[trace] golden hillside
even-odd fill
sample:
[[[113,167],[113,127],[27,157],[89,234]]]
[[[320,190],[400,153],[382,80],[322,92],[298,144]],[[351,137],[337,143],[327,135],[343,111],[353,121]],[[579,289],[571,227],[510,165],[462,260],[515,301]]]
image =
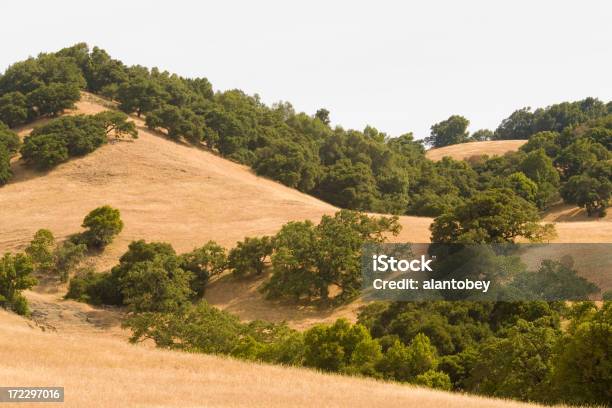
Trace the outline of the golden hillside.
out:
[[[135,118],[139,132],[138,140],[122,141],[106,145],[91,154],[65,163],[47,173],[42,173],[27,169],[18,162],[13,164],[14,178],[0,190],[0,228],[2,232],[0,240],[0,251],[23,249],[38,229],[48,228],[60,239],[79,231],[84,216],[99,205],[108,204],[119,209],[126,228],[97,262],[100,269],[112,266],[131,241],[137,239],[169,241],[179,252],[188,251],[212,239],[228,247],[247,236],[273,234],[287,221],[310,219],[317,222],[322,215],[335,213],[338,208],[271,180],[257,176],[247,167],[230,161],[198,148],[169,141],[161,135],[146,129],[141,121]],[[406,216],[401,218],[404,227],[398,241],[427,242],[430,234],[428,228],[432,219]],[[86,93],[74,113],[97,113],[105,108],[99,99]],[[31,126],[19,132],[27,135]]]
[[[84,157],[67,162],[45,174],[24,168],[17,160],[13,165],[15,178],[0,190],[0,252],[23,250],[37,229],[48,228],[60,239],[79,231],[83,217],[92,209],[104,204],[119,208],[126,228],[95,262],[96,269],[103,270],[112,267],[133,239],[168,241],[180,252],[188,251],[212,239],[228,247],[247,236],[273,234],[287,221],[310,219],[317,222],[323,214],[333,214],[337,208],[312,197],[268,179],[256,176],[248,167],[234,163],[202,149],[169,141],[161,135],[145,128],[141,120],[134,118],[139,128],[139,139],[109,144]],[[287,320],[293,327],[302,328],[344,317],[354,320],[359,301],[331,311],[308,306],[283,305],[264,300],[256,289],[262,280],[238,281],[223,277],[207,289],[208,302],[246,319]],[[572,207],[562,207],[545,214],[545,221],[556,223],[558,242],[612,242],[612,216],[597,220],[585,218],[580,210]],[[402,233],[392,240],[398,242],[429,242],[431,218],[402,216]],[[36,288],[37,294],[52,293],[53,299],[33,299],[34,291],[29,294],[30,301],[36,300],[51,326],[63,325],[59,313],[54,309],[65,288],[57,285],[42,285]],[[76,110],[68,114],[84,113],[91,114],[105,109],[108,103],[95,96],[85,93]],[[473,148],[498,143],[520,145],[523,141],[469,143],[436,150]],[[82,311],[73,304],[61,302],[67,308],[62,315],[82,316]],[[32,125],[20,130],[23,136],[31,131]]]
[[[437,161],[447,156],[457,160],[463,160],[475,156],[480,156],[484,155],[493,156],[499,156],[511,151],[515,151],[527,142],[525,140],[500,140],[496,141],[488,141],[464,143],[447,146],[440,148],[431,149],[426,152],[426,156],[431,160]]]
[[[96,334],[70,334],[63,332],[43,332],[24,319],[0,309],[0,383],[4,386],[65,386],[65,407],[135,407],[146,406],[171,407],[287,407],[289,400],[292,407],[379,407],[418,406],[422,408],[504,408],[537,407],[534,405],[455,394],[371,380],[324,374],[309,370],[243,362],[224,357],[159,350],[143,345],[131,345],[124,340]]]

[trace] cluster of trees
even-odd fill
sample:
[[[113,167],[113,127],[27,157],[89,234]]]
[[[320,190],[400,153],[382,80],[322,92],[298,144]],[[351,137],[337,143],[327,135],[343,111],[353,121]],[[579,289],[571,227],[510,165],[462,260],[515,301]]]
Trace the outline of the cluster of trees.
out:
[[[21,293],[22,291],[30,288],[37,284],[37,279],[32,275],[33,271],[33,267],[30,260],[27,255],[20,253],[16,254],[6,253],[0,259],[0,307],[13,311],[18,314],[27,315],[29,312],[27,300]]]
[[[128,250],[121,258],[119,264],[107,273],[97,274],[88,272],[71,280],[67,297],[95,303],[131,306],[138,311],[148,311],[155,306],[166,310],[166,303],[171,310],[176,306],[201,298],[210,278],[228,269],[237,279],[263,274],[267,260],[271,259],[271,269],[270,278],[261,290],[270,298],[286,298],[294,300],[331,300],[344,301],[358,294],[361,284],[360,258],[362,246],[367,242],[383,242],[385,234],[398,233],[399,227],[396,217],[372,217],[342,209],[333,216],[324,216],[318,226],[309,221],[287,223],[275,237],[247,238],[227,253],[225,249],[213,241],[184,254],[177,254],[169,243],[137,241],[131,243]],[[93,216],[108,230],[115,224],[108,213],[104,218],[98,215],[103,206],[86,217],[84,227]],[[87,238],[93,229],[80,234]],[[143,306],[140,299],[146,299],[150,304]],[[332,297],[330,288],[336,288]]]
[[[0,121],[0,186],[5,185],[12,176],[10,161],[12,157],[16,154],[19,149],[21,142],[17,134],[10,130],[7,125]]]
[[[368,328],[374,338],[383,345],[398,341],[408,344],[423,334],[428,337],[439,356],[438,369],[448,375],[454,390],[480,393],[493,396],[548,403],[607,404],[611,396],[609,388],[611,360],[609,354],[611,343],[609,336],[612,332],[612,303],[606,301],[601,309],[589,302],[576,303],[570,309],[562,302],[441,302],[403,303],[372,303],[361,312],[358,322]],[[563,331],[559,325],[562,319],[570,319],[569,329]]]
[[[576,102],[565,102],[532,111],[526,108],[513,112],[494,132],[484,129],[468,134],[468,119],[456,114],[432,126],[430,135],[424,142],[435,147],[475,140],[535,138],[532,145],[547,144],[546,155],[552,163],[533,149],[524,155],[480,160],[469,164],[448,159],[435,163],[425,159],[423,142],[416,141],[411,133],[392,138],[368,125],[362,132],[330,126],[330,112],[321,108],[313,115],[297,113],[289,103],[282,102],[271,106],[264,105],[257,95],[251,97],[238,89],[215,93],[207,78],[185,78],[163,71],[137,66],[127,66],[95,46],[91,51],[86,44],[78,44],[53,54],[45,54],[11,66],[0,79],[0,96],[7,100],[0,112],[14,112],[18,106],[16,92],[26,95],[38,87],[60,84],[89,90],[115,100],[123,112],[146,116],[147,127],[163,131],[171,138],[205,146],[228,158],[251,166],[257,173],[321,198],[342,208],[401,214],[436,216],[446,213],[478,192],[493,188],[509,188],[541,210],[560,200],[560,193],[567,201],[584,205],[591,214],[602,214],[609,200],[609,164],[587,169],[587,163],[594,153],[601,162],[609,152],[609,128],[612,106],[590,97]],[[40,157],[41,168],[65,159],[74,149],[62,142],[43,139],[44,147],[31,142],[27,150]],[[607,151],[582,143],[562,154],[547,143],[550,134],[557,134],[568,146],[573,143],[572,134],[589,134],[578,138],[596,139]],[[102,140],[99,134],[79,148],[86,150],[93,148]],[[20,122],[7,117],[3,120],[11,126]],[[578,177],[569,182],[576,168],[580,169]],[[27,109],[38,113],[49,109]]]
[[[320,324],[300,333],[284,325],[257,321],[243,324],[234,316],[214,308],[202,301],[196,304],[187,304],[170,312],[150,311],[132,314],[124,324],[133,331],[131,341],[136,342],[151,339],[160,347],[196,352],[222,354],[250,360],[309,367],[331,372],[366,376],[415,384],[441,389],[477,393],[486,395],[547,403],[606,404],[610,399],[610,336],[612,332],[612,303],[606,301],[600,309],[590,302],[575,303],[570,309],[562,302],[419,302],[372,303],[362,310],[355,325],[341,319],[330,325]],[[560,321],[569,320],[568,330],[561,330]]]
[[[604,103],[596,98],[589,97],[582,100],[571,102],[564,102],[552,105],[545,108],[539,108],[532,112],[530,107],[523,108],[515,111],[508,118],[504,119],[495,131],[492,138],[497,140],[512,139],[530,139],[532,135],[543,131],[561,132],[568,128],[573,128],[592,119],[600,118],[612,113],[612,102]]]
[[[361,251],[364,244],[383,242],[386,234],[397,234],[401,228],[396,217],[371,217],[367,215],[346,210],[341,210],[333,216],[323,216],[320,223],[315,226],[311,221],[291,222],[283,226],[273,239],[273,246],[271,276],[264,286],[263,291],[269,298],[308,299],[321,299],[325,301],[330,298],[330,288],[334,286],[337,290],[335,296],[339,301],[349,299],[358,294],[361,287]]]
[[[52,232],[46,229],[41,229],[36,232],[31,242],[25,250],[25,252],[29,257],[36,273],[55,276],[62,282],[68,282],[70,273],[84,260],[87,249],[86,245],[69,240],[59,243],[57,243]]]
[[[86,84],[83,74],[72,58],[56,53],[41,54],[36,58],[30,58],[24,61],[13,64],[0,76],[0,120],[10,127],[18,126],[41,116],[54,116],[66,109],[71,108],[80,97],[80,91]]]
[[[499,243],[513,242],[516,238],[521,237],[534,242],[540,242],[553,237],[555,233],[553,224],[540,225],[537,208],[531,203],[516,194],[511,190],[504,188],[502,189],[492,189],[480,192],[448,212],[435,218],[430,228],[432,232],[432,242],[449,244],[456,243],[470,244]]]
[[[433,148],[437,148],[455,144],[477,141],[514,139],[529,139],[534,135],[540,132],[561,132],[569,128],[574,128],[591,120],[604,117],[612,113],[612,101],[605,104],[596,98],[589,97],[582,100],[573,102],[565,102],[551,105],[545,108],[539,108],[532,112],[530,106],[515,111],[499,125],[495,131],[487,129],[480,129],[470,135],[467,129],[470,122],[465,117],[458,115],[452,115],[447,119],[432,126],[430,135],[424,139],[425,143]]]
[[[565,202],[578,205],[586,209],[589,216],[604,216],[612,195],[612,115],[586,122],[577,127],[565,128],[562,132],[548,131],[535,133],[521,149],[527,156],[532,158],[531,169],[525,170],[526,175],[530,173],[539,188],[551,190],[557,189]]]
[[[473,392],[487,395],[548,403],[603,404],[609,401],[610,361],[609,352],[612,329],[612,304],[607,300],[600,309],[588,302],[577,303],[570,308],[563,302],[486,302],[448,301],[371,303],[361,310],[356,325],[341,319],[331,325],[317,325],[301,333],[284,325],[260,321],[242,323],[236,317],[208,305],[202,298],[208,279],[228,269],[237,278],[263,274],[270,258],[271,274],[267,283],[285,297],[325,298],[331,284],[352,294],[359,275],[360,247],[367,242],[382,242],[385,234],[397,232],[397,218],[376,218],[344,210],[333,216],[325,216],[317,226],[307,222],[288,223],[273,237],[247,238],[228,252],[212,241],[188,253],[177,254],[168,243],[133,241],[117,265],[105,274],[82,268],[70,281],[67,297],[89,302],[125,306],[129,313],[124,325],[131,329],[133,342],[151,339],[160,347],[196,352],[224,354],[250,360],[315,368],[320,370],[411,383],[440,389]],[[18,256],[6,255],[0,268],[0,277],[10,276],[6,284],[0,279],[0,292],[2,304],[16,310],[25,307],[13,288],[27,288],[36,282],[29,278],[32,270],[58,270],[59,249],[49,231],[40,230],[24,254]],[[485,221],[479,225],[463,217],[458,242],[511,242],[525,228],[531,231],[531,217],[523,218],[523,225],[505,224],[507,212],[492,212],[475,216]],[[89,213],[82,224],[87,230],[64,243],[67,253],[75,242],[88,242],[91,249],[108,242],[121,230],[119,212],[105,205]],[[525,210],[526,203],[497,202],[486,195],[477,197],[469,203],[476,208]],[[559,263],[547,262],[538,273],[545,280],[550,275],[554,281],[572,271]],[[63,264],[72,262],[71,270],[81,260],[67,256]],[[457,213],[464,215],[471,212],[464,209]],[[508,233],[495,232],[507,227]],[[561,320],[569,322],[563,330]],[[349,286],[339,284],[344,278]],[[535,286],[549,286],[538,281]]]
[[[92,211],[86,216],[82,226],[87,229],[81,233],[72,235],[67,241],[57,242],[52,232],[46,229],[39,229],[23,253],[5,253],[0,260],[0,306],[23,315],[29,314],[27,299],[20,292],[37,284],[38,280],[35,276],[51,276],[56,278],[61,282],[68,282],[71,272],[94,274],[92,268],[80,267],[88,251],[99,249],[112,242],[113,238],[120,232],[123,226],[119,211],[108,206],[103,206]]]
[[[363,324],[352,324],[342,318],[331,325],[317,325],[303,332],[296,331],[283,324],[274,324],[262,321],[242,323],[233,315],[215,308],[203,301],[169,313],[147,312],[131,315],[124,324],[134,332],[130,341],[135,342],[151,339],[160,347],[175,349],[192,352],[223,354],[249,360],[315,368],[324,371],[365,376],[411,383],[446,390],[451,389],[450,377],[438,369],[440,360],[436,349],[426,335],[420,334],[406,344],[395,338],[391,341],[383,342],[373,338],[369,330]]]
[[[47,170],[73,157],[85,155],[92,152],[108,141],[110,137],[120,137],[128,135],[134,138],[137,136],[134,123],[127,120],[127,115],[120,112],[107,111],[92,115],[65,116],[53,120],[48,123],[34,129],[25,139],[20,151],[22,158],[27,164],[40,170]]]
[[[120,258],[119,263],[108,272],[100,273],[85,271],[71,279],[66,297],[97,304],[117,305],[126,306],[134,313],[158,311],[163,312],[172,311],[201,298],[209,279],[225,270],[227,263],[226,250],[212,241],[190,252],[178,255],[169,243],[147,242],[140,240],[131,243],[126,253]]]

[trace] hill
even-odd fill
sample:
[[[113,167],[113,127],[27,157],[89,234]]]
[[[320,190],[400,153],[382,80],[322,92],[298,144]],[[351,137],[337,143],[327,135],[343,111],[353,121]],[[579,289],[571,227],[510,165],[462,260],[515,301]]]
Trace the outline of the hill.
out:
[[[528,141],[524,140],[499,140],[497,141],[488,141],[464,143],[447,146],[439,148],[431,149],[426,152],[426,157],[435,161],[441,160],[443,157],[448,156],[456,160],[463,160],[473,156],[489,155],[488,156],[502,155],[510,151],[515,151],[525,143]]]
[[[0,251],[23,249],[38,228],[47,228],[53,231],[60,239],[79,231],[83,217],[92,209],[105,203],[120,209],[125,228],[121,235],[97,262],[99,268],[111,267],[133,239],[161,240],[169,242],[180,252],[190,250],[212,239],[228,247],[245,237],[272,234],[288,221],[310,219],[317,222],[322,215],[337,212],[336,207],[271,180],[257,176],[247,167],[222,158],[210,152],[191,146],[169,141],[162,135],[149,130],[136,118],[140,139],[109,144],[91,154],[61,165],[46,174],[25,168],[18,162],[13,163],[14,179],[0,191],[0,207],[12,209],[0,214],[2,229]],[[397,241],[428,242],[430,218],[404,216],[400,222],[405,226]],[[103,101],[87,93],[73,113],[96,113],[104,109]],[[19,131],[23,135],[32,130],[30,126]]]
[[[229,248],[247,236],[258,236],[276,233],[281,226],[289,221],[309,219],[317,223],[323,214],[334,214],[338,208],[269,179],[256,176],[251,169],[195,147],[170,141],[161,134],[149,131],[140,119],[133,117],[138,126],[139,138],[133,141],[122,141],[106,145],[89,155],[69,161],[46,173],[30,170],[17,161],[13,163],[14,179],[0,190],[0,208],[11,209],[0,213],[0,252],[23,250],[38,229],[48,228],[61,240],[78,231],[84,216],[91,210],[101,205],[108,204],[120,210],[126,227],[113,243],[99,256],[94,259],[96,269],[104,270],[114,266],[131,241],[139,239],[170,242],[178,252],[186,252],[212,239]],[[340,317],[354,318],[357,303],[332,311],[322,311],[312,306],[284,308],[264,300],[256,290],[257,282],[240,282],[224,279],[210,286],[207,296],[212,304],[229,310],[246,319],[286,320],[295,327],[308,326],[321,321],[333,321]],[[402,216],[402,233],[393,239],[398,242],[429,242],[431,218]],[[108,108],[108,102],[85,92],[75,111],[67,114],[93,114]],[[61,319],[57,318],[53,299],[38,304],[42,319],[51,326],[62,325]],[[38,293],[64,294],[65,287],[53,284],[36,287]],[[18,130],[21,136],[28,134],[41,121]],[[68,309],[64,314],[77,315],[82,311],[62,302]]]
[[[105,251],[94,260],[97,270],[107,269],[114,265],[132,240],[168,241],[180,252],[188,251],[212,239],[228,247],[247,236],[273,234],[288,221],[309,219],[317,222],[323,214],[333,214],[338,208],[276,182],[256,175],[247,167],[222,158],[210,152],[191,146],[170,141],[161,134],[149,131],[139,119],[133,118],[138,125],[139,139],[109,144],[82,158],[72,160],[47,173],[41,173],[25,168],[18,162],[13,163],[14,179],[0,190],[0,208],[11,210],[0,212],[0,251],[23,250],[37,229],[48,228],[60,239],[79,231],[83,217],[93,208],[106,204],[120,209],[126,228]],[[238,282],[227,277],[222,277],[210,285],[206,295],[210,303],[247,319],[286,320],[292,327],[303,328],[319,322],[330,322],[342,316],[353,320],[360,303],[356,302],[331,311],[311,306],[286,306],[264,300],[257,290],[260,280]],[[547,213],[544,220],[556,223],[558,242],[612,242],[612,217],[594,221],[585,217],[569,218],[561,214],[555,219],[555,210]],[[398,242],[429,242],[431,218],[404,216],[399,218],[403,228],[401,234],[392,240]],[[110,103],[85,92],[76,109],[68,114],[93,114],[108,108]],[[54,300],[39,303],[40,317],[52,326],[64,324],[57,318]],[[470,145],[486,146],[491,143],[520,145],[523,141],[469,143],[435,150],[464,149]],[[65,288],[57,285],[41,285],[35,289],[40,293],[63,294]],[[82,311],[67,304],[65,312],[80,316]],[[39,122],[19,130],[24,136]]]
[[[328,407],[419,406],[423,408],[444,407],[504,408],[537,407],[534,405],[442,392],[402,385],[319,373],[311,370],[257,364],[209,355],[183,353],[156,349],[142,345],[131,345],[123,340],[106,336],[44,332],[24,319],[0,309],[0,359],[3,363],[0,369],[0,383],[6,386],[36,385],[41,386],[65,386],[65,407],[159,406],[164,407],[205,406],[216,407],[284,407],[289,400],[294,407],[324,406]]]

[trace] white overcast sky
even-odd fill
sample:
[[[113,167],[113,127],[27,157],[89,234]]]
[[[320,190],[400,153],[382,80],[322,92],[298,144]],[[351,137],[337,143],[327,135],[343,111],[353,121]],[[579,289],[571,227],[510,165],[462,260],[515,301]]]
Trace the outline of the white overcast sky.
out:
[[[43,51],[51,51],[83,41],[101,47],[125,63],[159,67],[186,76],[206,76],[217,90],[239,88],[250,94],[258,93],[267,104],[281,100],[290,101],[296,109],[311,114],[321,107],[329,108],[333,124],[360,129],[369,124],[394,136],[410,131],[420,138],[427,135],[431,125],[453,114],[465,115],[471,122],[470,129],[493,128],[515,109],[525,106],[539,107],[562,101],[594,96],[606,101],[612,99],[612,1],[546,1],[540,0],[458,1],[317,1],[155,1],[107,0],[98,2],[56,1],[9,1],[0,5],[0,71],[12,63]]]

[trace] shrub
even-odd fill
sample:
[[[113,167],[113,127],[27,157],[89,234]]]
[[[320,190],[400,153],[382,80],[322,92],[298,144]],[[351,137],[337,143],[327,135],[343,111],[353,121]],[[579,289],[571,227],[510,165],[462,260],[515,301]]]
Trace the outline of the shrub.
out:
[[[88,229],[80,235],[89,248],[103,248],[112,242],[115,236],[119,234],[122,230],[124,225],[121,219],[119,210],[106,205],[92,210],[84,219],[82,226]]]
[[[63,162],[67,161],[69,157],[69,152],[65,142],[61,140],[59,135],[55,134],[46,134],[33,137],[26,137],[24,144],[21,150],[22,157],[24,161],[39,170],[48,170]]]
[[[411,381],[413,384],[425,386],[431,388],[447,391],[451,390],[452,386],[451,384],[450,377],[446,373],[439,371],[429,370],[424,373],[418,375]]]
[[[0,96],[0,121],[6,123],[10,128],[25,123],[28,117],[28,108],[26,98],[21,92],[10,92]]]
[[[0,186],[5,185],[12,176],[12,173],[10,163],[10,154],[8,150],[4,145],[0,143]]]
[[[554,390],[561,401],[572,404],[607,405],[612,399],[612,391],[609,386],[612,381],[612,360],[611,356],[612,344],[612,302],[604,302],[603,307],[580,316],[575,317],[569,329],[563,336],[556,349],[556,354],[554,358],[554,370],[552,379]]]
[[[383,357],[377,365],[377,370],[381,372],[386,378],[401,381],[412,381],[415,377],[428,371],[436,368],[438,363],[437,354],[435,347],[431,345],[429,338],[420,332],[411,342],[409,346],[404,345],[400,341],[396,340],[386,352]]]
[[[44,272],[51,272],[55,266],[55,261],[53,251],[55,244],[55,239],[51,231],[44,229],[40,229],[35,234],[29,245],[25,250],[26,254],[30,257],[35,271]]]
[[[190,286],[195,295],[199,297],[203,296],[207,284],[210,278],[220,274],[225,270],[227,263],[227,258],[225,249],[213,241],[209,241],[203,246],[185,254],[180,255],[180,265],[183,270],[190,272],[193,276]]]
[[[85,155],[95,150],[107,141],[106,129],[101,121],[94,116],[76,115],[78,116],[61,117],[33,130],[30,135],[25,138],[21,151],[22,157],[26,163],[40,170],[47,170],[67,160],[72,157]]]
[[[107,290],[108,298],[116,304],[130,306],[130,310],[135,313],[150,312],[173,312],[187,304],[193,293],[190,286],[194,275],[180,268],[181,261],[170,244],[154,242],[150,243],[141,240],[132,242],[129,246],[127,252],[121,257],[118,265],[112,268],[108,283],[104,283],[104,288],[116,288],[112,294]]]
[[[190,283],[192,277],[191,273],[182,270],[176,257],[158,257],[151,261],[139,262],[132,266],[119,281],[124,303],[129,306],[130,310],[135,313],[148,312],[171,312],[188,303],[189,299],[192,294]]]
[[[245,331],[244,327],[236,317],[228,313],[210,306],[203,301],[194,306],[186,305],[184,309],[177,310],[172,313],[154,313],[150,312],[138,314],[130,317],[125,321],[125,326],[130,328],[133,333],[130,341],[135,342],[150,338],[160,347],[207,353],[217,353],[230,354],[238,344],[241,337]]]
[[[0,121],[0,145],[4,145],[9,153],[9,154],[13,155],[18,151],[21,143],[19,136],[14,132],[9,129],[5,124]]]
[[[534,400],[544,397],[549,389],[550,376],[553,369],[551,359],[559,334],[558,330],[550,327],[545,321],[527,322],[523,320],[518,320],[517,324],[509,329],[499,337],[492,338],[482,344],[480,348],[480,356],[472,371],[470,382],[473,390],[498,397],[512,397],[524,400]]]
[[[87,248],[85,244],[75,243],[69,240],[57,246],[53,252],[54,264],[54,268],[59,277],[61,282],[68,282],[70,273],[84,258],[85,254]]]
[[[552,225],[543,226],[539,225],[539,215],[536,207],[508,189],[493,189],[478,194],[449,213],[444,214],[436,218],[430,228],[432,232],[432,242],[447,243],[496,243],[511,242],[519,236],[534,241],[540,241],[549,237],[555,231]]]
[[[118,139],[128,136],[134,139],[138,137],[136,127],[133,121],[128,121],[128,116],[123,112],[108,110],[99,113],[93,116],[94,120],[99,122],[104,129],[107,137],[113,136]]]
[[[118,283],[114,280],[109,272],[97,273],[95,271],[85,269],[70,280],[68,291],[64,297],[97,305],[103,304],[108,305],[121,305],[121,295],[119,292]]]
[[[264,270],[266,258],[271,255],[273,250],[272,239],[267,236],[259,238],[245,238],[244,241],[238,242],[236,246],[230,250],[228,258],[228,265],[234,276],[243,277],[251,274],[260,275]]]
[[[379,345],[371,344],[372,340],[369,333],[365,327],[360,325],[352,325],[344,319],[339,319],[332,325],[318,325],[304,332],[304,365],[334,372],[343,371],[355,371],[368,365],[373,365],[379,356]]]
[[[37,284],[37,279],[32,276],[33,268],[28,256],[24,254],[17,254],[5,253],[0,260],[0,306],[25,316],[29,313],[27,305],[27,301],[21,294],[22,290],[28,289]]]
[[[50,115],[54,116],[60,113],[65,109],[73,108],[75,102],[80,99],[80,92],[78,86],[73,84],[51,83],[51,84],[41,86],[27,95],[27,101],[29,106],[39,115]]]
[[[561,194],[565,202],[576,204],[582,208],[586,208],[588,216],[596,215],[602,217],[606,215],[606,210],[612,198],[612,160],[595,162],[591,166],[584,174],[572,176],[565,185],[561,188]]]

